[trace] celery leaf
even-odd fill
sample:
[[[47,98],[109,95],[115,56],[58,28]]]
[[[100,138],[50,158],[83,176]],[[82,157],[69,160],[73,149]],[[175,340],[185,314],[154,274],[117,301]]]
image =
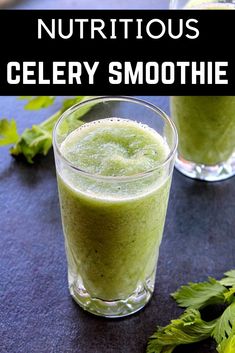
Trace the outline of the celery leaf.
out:
[[[27,110],[37,110],[51,106],[54,102],[55,100],[55,96],[27,96],[22,96],[21,99],[27,99],[28,101],[24,108]]]
[[[148,344],[146,353],[169,353],[173,352],[174,348],[179,345],[193,343],[201,341],[209,337],[215,326],[216,320],[209,322],[202,320],[200,313],[198,310],[192,308],[188,308],[178,319],[172,320],[170,324],[164,327],[159,327],[155,333],[150,337]]]
[[[235,323],[235,302],[234,302],[228,306],[224,311],[222,315],[218,318],[214,330],[213,328],[212,336],[216,341],[219,344],[224,340],[228,338],[232,332],[232,328]]]
[[[21,136],[15,141],[12,141],[12,143],[16,142],[16,144],[11,148],[10,153],[15,156],[23,155],[29,163],[33,163],[35,156],[40,155],[46,155],[50,149],[52,145],[52,138],[53,128],[63,112],[75,104],[86,100],[91,97],[83,96],[77,96],[79,97],[70,98],[65,100],[61,109],[39,125],[34,125],[30,128],[25,129]],[[92,103],[80,109],[71,114],[68,118],[64,120],[60,127],[61,139],[66,137],[69,132],[78,127],[83,123],[80,118],[88,112],[92,107],[95,103]],[[32,100],[30,100],[31,103],[34,102],[30,107],[30,109],[37,109],[47,107],[43,104],[47,101],[40,100],[39,98],[43,98],[54,99],[54,97],[37,97]],[[35,102],[36,98],[39,99]]]
[[[19,133],[18,135],[16,122],[13,118],[12,120],[3,119],[1,120],[0,121],[0,146],[3,146],[15,143],[17,142],[19,138]]]
[[[222,341],[217,347],[217,351],[220,353],[234,353],[235,351],[235,324],[234,324],[231,332],[228,338],[222,340]]]
[[[232,270],[225,273],[225,275],[226,277],[220,280],[220,283],[225,286],[235,286],[235,270]]]
[[[209,278],[207,282],[192,283],[188,283],[188,285],[181,286],[176,292],[171,295],[176,301],[179,306],[184,307],[191,307],[196,309],[200,309],[208,305],[224,303],[225,301],[224,293],[228,290],[219,282],[213,278]]]

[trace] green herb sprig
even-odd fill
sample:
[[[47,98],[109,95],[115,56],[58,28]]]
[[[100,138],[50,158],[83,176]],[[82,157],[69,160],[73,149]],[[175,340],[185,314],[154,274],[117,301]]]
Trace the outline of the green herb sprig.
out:
[[[46,156],[52,145],[52,132],[55,125],[61,114],[67,109],[74,105],[90,98],[87,96],[77,96],[73,98],[65,99],[60,110],[38,125],[34,125],[30,128],[25,129],[21,135],[17,132],[17,125],[14,119],[11,120],[5,119],[0,120],[0,146],[13,145],[10,150],[10,154],[13,156],[24,156],[28,163],[33,163],[35,156],[40,155],[40,154]],[[19,99],[26,99],[27,102],[24,108],[27,110],[37,110],[49,107],[54,103],[56,96],[46,96],[26,97],[24,96]],[[79,111],[79,114],[72,114],[69,124],[74,125],[78,124],[78,120],[89,111],[92,105],[85,107]]]
[[[193,283],[188,283],[188,285],[181,286],[172,296],[180,307],[186,308],[183,314],[177,319],[171,320],[170,324],[164,327],[158,327],[156,331],[150,338],[148,342],[146,353],[172,353],[177,346],[186,344],[190,344],[204,340],[208,338],[213,338],[217,345],[216,349],[218,353],[235,353],[235,269],[225,273],[225,277],[219,281],[210,277],[207,282]],[[209,305],[218,305],[216,304],[224,305],[225,308],[221,316],[212,321],[206,321],[202,320],[200,310]]]

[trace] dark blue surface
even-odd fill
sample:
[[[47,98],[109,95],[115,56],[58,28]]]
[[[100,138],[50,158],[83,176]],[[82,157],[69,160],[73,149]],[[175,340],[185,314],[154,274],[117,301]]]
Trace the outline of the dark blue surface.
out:
[[[66,264],[58,201],[53,155],[40,159],[33,167],[10,157],[6,148],[0,148],[0,247],[1,251],[0,266],[0,353],[144,353],[147,340],[157,325],[164,325],[179,314],[180,310],[168,295],[179,286],[189,281],[205,280],[208,275],[220,277],[224,271],[235,267],[235,239],[234,235],[235,223],[234,213],[235,187],[235,178],[219,183],[207,183],[190,180],[175,171],[173,181],[163,241],[161,248],[155,292],[152,300],[148,306],[137,315],[116,321],[98,318],[86,313],[73,302],[67,288]],[[23,111],[23,102],[13,97],[0,97],[0,116],[15,117],[21,131],[25,127],[38,122],[48,116],[56,110],[56,106],[36,113]],[[180,348],[177,353],[211,353],[216,351],[209,341],[189,348]],[[168,99],[164,97],[145,97],[168,112]],[[61,99],[57,98],[57,106]]]

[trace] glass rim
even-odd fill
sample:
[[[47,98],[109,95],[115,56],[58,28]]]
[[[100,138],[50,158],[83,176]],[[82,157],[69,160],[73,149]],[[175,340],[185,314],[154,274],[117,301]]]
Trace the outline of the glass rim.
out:
[[[115,180],[125,181],[133,179],[137,179],[142,178],[149,175],[163,167],[170,162],[176,153],[177,148],[178,144],[178,135],[176,127],[173,121],[169,118],[167,114],[157,106],[153,104],[142,99],[129,97],[130,96],[97,96],[99,97],[90,98],[74,105],[61,114],[54,127],[53,132],[53,149],[59,156],[67,166],[83,175],[88,177],[93,178],[104,180]],[[108,101],[120,101],[129,103],[138,104],[147,108],[158,114],[165,122],[169,124],[173,132],[174,140],[173,146],[165,159],[155,167],[143,172],[131,175],[119,176],[106,176],[94,173],[89,172],[80,168],[76,166],[65,157],[61,152],[58,144],[56,140],[56,135],[57,129],[60,123],[67,117],[78,109],[88,104],[97,102],[98,103],[106,102]]]

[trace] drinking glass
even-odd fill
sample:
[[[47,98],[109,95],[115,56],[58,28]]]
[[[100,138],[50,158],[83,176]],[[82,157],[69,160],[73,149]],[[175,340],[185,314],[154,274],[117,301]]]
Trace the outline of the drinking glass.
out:
[[[154,288],[157,259],[163,231],[173,168],[177,145],[177,133],[173,123],[164,112],[157,107],[147,102],[129,97],[99,97],[90,99],[74,106],[66,111],[61,117],[54,128],[53,139],[61,212],[68,266],[68,280],[70,293],[74,299],[81,307],[90,312],[97,315],[114,318],[129,315],[143,308],[151,298]],[[136,122],[146,124],[161,136],[168,149],[166,158],[154,168],[135,175],[121,176],[104,176],[97,173],[91,173],[78,167],[66,159],[62,147],[67,137],[77,129],[81,129],[81,122],[79,117],[85,113],[83,120],[86,123],[107,118],[132,120]]]
[[[185,175],[189,177],[209,181],[217,181],[227,179],[235,174],[235,96],[207,96],[201,97],[188,96],[178,97],[171,97],[171,114],[177,128],[179,136],[179,144],[176,162],[176,168]],[[235,0],[170,0],[170,9],[235,9]]]

